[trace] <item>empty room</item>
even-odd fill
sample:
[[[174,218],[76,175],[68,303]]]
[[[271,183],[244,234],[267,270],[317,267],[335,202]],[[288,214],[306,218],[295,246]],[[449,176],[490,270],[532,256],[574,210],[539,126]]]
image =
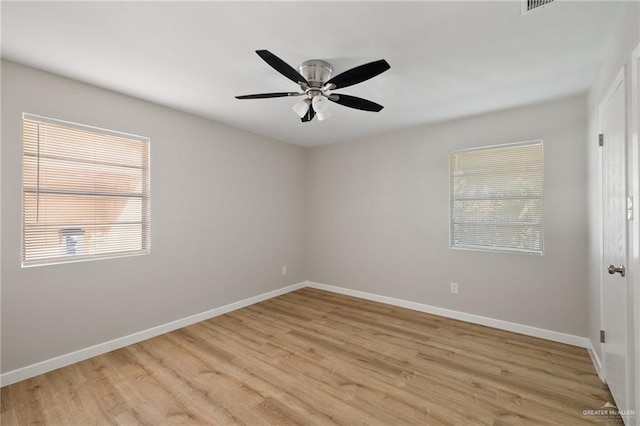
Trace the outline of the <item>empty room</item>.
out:
[[[1,1],[0,371],[1,425],[237,425],[519,425],[640,424],[640,149],[640,1],[513,0],[509,1],[182,1]]]

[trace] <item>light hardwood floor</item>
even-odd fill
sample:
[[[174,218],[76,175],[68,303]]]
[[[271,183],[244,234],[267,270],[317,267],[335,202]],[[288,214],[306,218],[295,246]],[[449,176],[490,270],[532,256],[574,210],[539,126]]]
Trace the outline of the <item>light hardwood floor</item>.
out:
[[[2,426],[36,424],[63,425],[141,424],[154,425],[177,424],[306,424],[378,425],[429,424],[475,425],[540,424],[578,425],[603,419],[583,414],[583,410],[598,409],[613,398],[597,377],[586,349],[575,347],[313,289],[306,288],[30,379],[2,388],[1,422]]]

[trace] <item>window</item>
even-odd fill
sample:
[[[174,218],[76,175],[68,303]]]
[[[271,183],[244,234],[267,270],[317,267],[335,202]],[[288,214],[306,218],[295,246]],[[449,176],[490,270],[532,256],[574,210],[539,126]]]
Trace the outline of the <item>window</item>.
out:
[[[449,152],[450,181],[450,248],[460,248],[525,252],[543,254],[543,229],[542,222],[543,200],[543,141],[533,141]]]
[[[149,138],[140,137],[23,113],[23,227],[22,266],[28,266],[149,253]]]

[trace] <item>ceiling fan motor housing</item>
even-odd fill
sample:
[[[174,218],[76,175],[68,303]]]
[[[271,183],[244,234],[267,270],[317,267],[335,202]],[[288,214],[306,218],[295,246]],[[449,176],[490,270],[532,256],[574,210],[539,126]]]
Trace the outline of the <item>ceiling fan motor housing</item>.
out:
[[[331,78],[333,67],[328,62],[320,60],[308,60],[301,63],[298,67],[300,73],[309,83],[309,87],[320,88]]]

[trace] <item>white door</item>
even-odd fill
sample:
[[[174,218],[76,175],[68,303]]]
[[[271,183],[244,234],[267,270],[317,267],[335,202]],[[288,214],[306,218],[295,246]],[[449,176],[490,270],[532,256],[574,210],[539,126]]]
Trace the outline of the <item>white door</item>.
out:
[[[632,54],[632,84],[631,88],[632,106],[630,143],[631,141],[630,158],[630,164],[631,180],[629,190],[633,199],[633,219],[630,223],[629,232],[630,239],[629,246],[629,262],[632,269],[629,285],[632,290],[634,299],[633,306],[634,319],[632,323],[632,335],[635,341],[635,354],[631,364],[635,369],[635,402],[636,422],[640,424],[640,210],[639,206],[640,198],[640,152],[639,148],[640,138],[640,43]]]
[[[624,80],[622,72],[603,101],[600,112],[603,137],[602,160],[603,255],[603,320],[606,337],[603,347],[605,378],[619,410],[630,410],[628,398],[630,379],[628,325],[628,301],[627,280],[623,271],[627,262],[626,150],[626,105]]]

